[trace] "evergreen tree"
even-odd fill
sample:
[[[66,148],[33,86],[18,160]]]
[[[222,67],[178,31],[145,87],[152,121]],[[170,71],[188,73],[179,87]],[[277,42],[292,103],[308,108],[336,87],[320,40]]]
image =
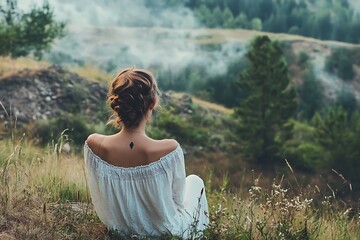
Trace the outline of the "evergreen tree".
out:
[[[349,49],[345,48],[336,48],[332,53],[329,58],[327,58],[325,66],[325,68],[328,72],[333,73],[334,73],[339,77],[343,79],[348,81],[352,80],[355,76],[355,71],[353,65],[354,60],[353,51]]]
[[[228,8],[227,7],[224,11],[223,16],[224,14],[224,26],[222,27],[229,28],[233,28],[234,26],[234,17],[230,9]]]
[[[338,106],[342,107],[347,113],[349,116],[350,119],[356,110],[358,106],[357,103],[357,101],[354,93],[352,89],[347,88],[343,87],[342,90],[337,93],[336,102],[335,100],[335,105]]]
[[[262,23],[261,19],[257,18],[253,18],[251,22],[251,27],[253,30],[260,31],[262,30]]]
[[[215,27],[222,27],[224,22],[224,19],[222,9],[221,11],[220,7],[216,7],[213,11],[213,18],[214,18],[216,23]]]
[[[301,118],[309,120],[313,117],[315,113],[320,111],[323,108],[324,104],[324,99],[323,88],[321,84],[318,79],[317,80],[312,70],[304,74],[304,78],[303,83],[300,88],[299,91],[300,102],[299,105],[300,110]]]
[[[240,119],[239,133],[244,147],[244,154],[248,157],[257,161],[262,164],[276,161],[279,147],[276,143],[275,138],[276,134],[282,131],[289,131],[292,129],[286,129],[282,126],[296,113],[296,96],[294,88],[290,86],[290,81],[286,62],[279,44],[270,40],[268,36],[259,36],[253,41],[247,54],[248,63],[248,67],[241,75],[238,84],[241,90],[245,93],[246,97],[240,101],[240,105],[236,110],[236,114]]]
[[[248,28],[248,24],[247,15],[244,13],[240,13],[234,20],[234,24],[235,28],[243,28],[247,29]]]

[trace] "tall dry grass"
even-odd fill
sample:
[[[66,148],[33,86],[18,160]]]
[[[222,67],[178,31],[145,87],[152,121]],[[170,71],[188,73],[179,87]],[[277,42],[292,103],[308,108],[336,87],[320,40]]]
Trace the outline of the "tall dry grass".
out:
[[[66,131],[60,137],[43,148],[38,147],[25,135],[17,128],[12,129],[2,128],[0,144],[0,239],[118,239],[116,235],[108,233],[105,227],[99,220],[92,206],[87,188],[81,153],[68,153],[63,151],[64,144],[67,140]],[[229,191],[227,187],[228,179],[226,176],[218,189],[207,188],[207,195],[209,203],[209,216],[210,222],[206,231],[193,239],[335,239],[359,239],[360,233],[360,220],[359,209],[339,201],[333,193],[329,196],[321,194],[321,190],[310,186],[303,188],[296,183],[289,184],[289,179],[274,179],[271,188],[262,187],[260,178],[255,178],[253,186],[249,190],[248,194],[240,194]],[[169,236],[162,239],[180,239],[175,236]],[[148,239],[151,237],[143,237],[139,239]]]
[[[16,120],[9,116],[7,126],[1,128],[0,149],[0,239],[104,239],[107,231],[98,219],[91,206],[84,173],[81,156],[75,154],[63,152],[63,146],[67,139],[65,131],[60,138],[50,143],[45,148],[40,148],[34,145],[32,139],[28,139],[26,135],[16,128]]]

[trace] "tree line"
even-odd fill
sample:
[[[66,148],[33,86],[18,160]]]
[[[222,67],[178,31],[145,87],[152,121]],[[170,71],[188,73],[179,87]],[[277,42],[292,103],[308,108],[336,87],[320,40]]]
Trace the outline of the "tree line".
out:
[[[355,43],[360,43],[360,14],[353,9],[347,0],[263,0],[225,0],[221,1],[213,0],[187,0],[186,6],[193,10],[195,15],[200,22],[207,27],[212,28],[239,28],[256,30],[270,32],[295,34],[327,40],[334,40]]]

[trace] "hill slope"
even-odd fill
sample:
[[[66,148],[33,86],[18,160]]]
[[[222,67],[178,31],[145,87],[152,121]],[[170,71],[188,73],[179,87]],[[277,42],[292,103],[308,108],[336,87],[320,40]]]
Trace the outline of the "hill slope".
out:
[[[332,74],[325,71],[325,61],[336,48],[346,48],[360,52],[360,45],[333,41],[323,41],[297,35],[269,33],[239,29],[179,29],[154,27],[150,28],[141,27],[137,28],[125,27],[109,27],[69,25],[67,36],[57,42],[54,46],[54,51],[47,57],[50,61],[75,64],[89,62],[108,72],[116,72],[121,68],[134,65],[151,69],[155,72],[168,71],[175,75],[192,65],[201,66],[206,71],[208,76],[214,76],[218,74],[223,74],[231,63],[243,57],[250,41],[256,36],[265,34],[276,40],[281,41],[290,47],[286,50],[292,53],[295,59],[301,51],[310,55],[309,64],[313,69],[316,77],[320,80],[324,87],[325,93],[328,98],[333,99],[341,88],[354,89],[356,98],[360,101],[360,63],[354,64],[356,76],[353,82],[346,82]],[[295,82],[300,83],[295,78]]]
[[[2,125],[8,126],[10,121],[15,118],[18,126],[24,126],[27,132],[31,132],[29,137],[40,138],[40,142],[50,141],[49,136],[56,141],[60,133],[65,129],[70,129],[66,134],[70,137],[72,146],[84,142],[88,134],[92,132],[113,133],[116,129],[108,129],[105,124],[110,114],[105,104],[107,88],[106,83],[90,81],[58,66],[32,70],[26,69],[0,78],[0,102],[3,106],[0,110],[0,135],[7,135]],[[239,157],[236,150],[239,146],[234,142],[234,125],[236,121],[230,117],[231,110],[219,105],[195,98],[183,93],[165,92],[161,100],[161,105],[150,124],[149,135],[155,138],[174,138],[181,142],[189,162],[189,167],[199,174],[206,176],[211,169],[215,169],[214,184],[221,180],[223,174],[228,171],[231,160]],[[74,118],[85,119],[84,126],[75,130],[72,122]],[[68,113],[72,116],[67,122]],[[27,123],[31,123],[30,130]],[[219,159],[214,162],[215,157]],[[221,165],[217,166],[221,161]]]
[[[19,124],[28,123],[35,120],[50,119],[59,115],[65,112],[83,113],[89,117],[92,118],[94,112],[98,111],[101,104],[106,96],[106,87],[102,84],[95,82],[90,82],[76,74],[63,70],[61,67],[53,66],[46,69],[34,69],[36,70],[25,69],[19,72],[0,79],[0,100],[5,108],[9,112],[5,113],[4,109],[0,109],[0,119],[6,119],[8,114],[12,114],[17,120]]]

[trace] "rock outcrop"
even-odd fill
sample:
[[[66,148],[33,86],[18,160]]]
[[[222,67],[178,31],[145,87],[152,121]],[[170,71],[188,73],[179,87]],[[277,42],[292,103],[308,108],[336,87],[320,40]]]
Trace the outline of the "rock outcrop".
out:
[[[44,119],[44,120],[53,118],[65,112],[77,114],[84,114],[90,121],[95,118],[94,113],[101,111],[102,107],[105,102],[107,89],[106,84],[91,82],[83,78],[78,75],[65,70],[58,66],[52,66],[46,69],[36,71],[27,69],[7,77],[0,79],[0,99],[1,103],[0,112],[0,121],[5,122],[11,117],[17,121],[17,124],[25,124],[34,121]]]

